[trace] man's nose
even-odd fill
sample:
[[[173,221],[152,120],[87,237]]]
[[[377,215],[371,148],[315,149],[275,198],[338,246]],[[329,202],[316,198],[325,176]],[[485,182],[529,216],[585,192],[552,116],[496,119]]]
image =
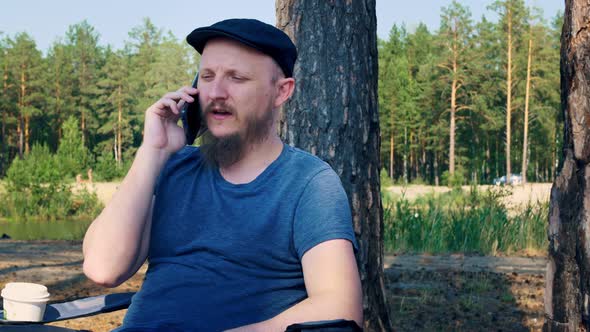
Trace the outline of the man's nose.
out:
[[[227,98],[227,89],[224,78],[216,78],[216,79],[210,82],[209,84],[208,95],[211,100],[222,100]]]

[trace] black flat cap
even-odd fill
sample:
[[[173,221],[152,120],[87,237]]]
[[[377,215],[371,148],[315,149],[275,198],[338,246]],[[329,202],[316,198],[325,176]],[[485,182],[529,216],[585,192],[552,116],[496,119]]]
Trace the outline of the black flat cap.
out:
[[[187,42],[197,50],[201,55],[208,40],[217,37],[225,37],[235,40],[266,54],[273,58],[282,69],[286,77],[292,77],[293,73],[293,69],[297,56],[297,51],[295,46],[289,37],[284,32],[273,26],[254,19],[229,19],[214,24],[210,26],[198,28],[191,32],[186,38]]]

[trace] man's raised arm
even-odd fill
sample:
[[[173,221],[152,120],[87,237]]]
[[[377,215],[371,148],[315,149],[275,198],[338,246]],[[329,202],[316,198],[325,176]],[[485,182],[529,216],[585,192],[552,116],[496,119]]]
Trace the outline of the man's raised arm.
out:
[[[84,273],[94,282],[107,287],[116,287],[134,274],[141,266],[146,259],[149,246],[154,189],[157,178],[169,157],[185,145],[184,131],[177,124],[179,117],[179,110],[185,102],[196,102],[192,96],[198,91],[191,87],[184,87],[177,91],[169,93],[154,104],[146,111],[143,142],[136,155],[131,168],[116,193],[101,213],[88,228],[83,242],[84,264]]]

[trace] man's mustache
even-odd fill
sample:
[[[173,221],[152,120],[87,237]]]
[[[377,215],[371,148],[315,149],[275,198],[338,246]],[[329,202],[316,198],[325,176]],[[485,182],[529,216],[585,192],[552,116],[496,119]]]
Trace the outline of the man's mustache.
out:
[[[210,102],[203,110],[203,116],[205,116],[212,112],[219,112],[226,113],[235,114],[235,112],[234,108],[224,103],[222,103]]]

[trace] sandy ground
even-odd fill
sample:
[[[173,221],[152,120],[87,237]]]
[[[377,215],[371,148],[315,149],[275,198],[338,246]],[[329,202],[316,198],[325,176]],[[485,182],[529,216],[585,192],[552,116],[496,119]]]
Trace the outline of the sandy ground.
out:
[[[539,331],[543,322],[543,294],[545,257],[495,257],[452,255],[441,256],[419,255],[387,255],[384,260],[387,296],[391,314],[396,331],[423,331],[446,330],[479,331]],[[83,275],[82,266],[81,242],[53,241],[24,241],[0,240],[0,289],[9,281],[24,281],[42,283],[48,286],[51,296],[51,302],[62,302],[78,298],[116,292],[136,291],[140,288],[145,272],[145,266],[132,278],[117,288],[107,289],[95,285]],[[110,331],[121,324],[125,310],[115,312],[54,323],[50,325],[95,331]]]
[[[104,204],[108,203],[117,190],[120,184],[119,182],[94,182],[92,183],[78,183],[74,184],[73,190],[77,190],[84,187],[91,192],[95,192],[97,195],[100,201]]]
[[[494,190],[507,190],[509,194],[504,198],[504,202],[511,207],[516,207],[525,205],[529,203],[545,202],[549,201],[552,183],[528,183],[523,185],[501,187],[488,185],[482,185],[478,186],[478,190],[485,191],[489,189]],[[439,194],[447,192],[451,190],[450,188],[441,186],[413,185],[406,186],[390,186],[385,189],[397,197],[404,197],[410,200],[429,194]],[[468,186],[462,186],[463,191],[468,192],[471,188]]]
[[[549,201],[552,183],[530,183],[524,185],[501,187],[486,185],[478,186],[478,189],[484,191],[489,189],[496,190],[507,190],[511,193],[505,198],[505,202],[513,206],[525,205],[529,203],[544,202]],[[412,185],[406,186],[392,186],[385,189],[398,197],[402,196],[411,200],[427,194],[438,194],[450,191],[450,188],[442,186]],[[76,184],[75,189],[84,186],[89,190],[97,193],[100,200],[106,204],[112,197],[117,190],[120,183],[116,182],[97,182],[91,183]],[[464,186],[463,191],[470,191],[470,186]]]
[[[386,293],[395,331],[540,331],[543,323],[544,257],[495,257],[452,255],[441,256],[421,255],[389,255],[384,258]],[[8,282],[15,281],[39,282],[47,285],[52,295],[51,302],[60,302],[107,293],[138,291],[145,275],[145,266],[133,277],[115,289],[107,289],[96,285],[86,278],[82,271],[81,242],[53,241],[24,241],[0,240],[0,289]],[[55,323],[51,325],[94,331],[110,331],[121,324],[126,310]],[[512,194],[505,199],[511,204],[517,205],[549,199],[550,183],[512,187]],[[388,187],[392,193],[412,199],[424,194],[446,192],[449,188],[426,186]],[[102,202],[107,203],[116,191],[119,183],[94,183],[90,184],[78,184],[96,192]]]
[[[109,289],[98,286],[86,278],[82,271],[82,252],[80,242],[60,241],[24,241],[0,240],[0,288],[4,287],[5,283],[16,281],[40,283],[47,286],[51,295],[51,303],[68,301],[83,297],[119,292],[137,291],[142,283],[145,274],[146,266],[142,267],[135,276],[116,288]],[[54,323],[50,325],[95,331],[109,331],[120,325],[126,310]]]

